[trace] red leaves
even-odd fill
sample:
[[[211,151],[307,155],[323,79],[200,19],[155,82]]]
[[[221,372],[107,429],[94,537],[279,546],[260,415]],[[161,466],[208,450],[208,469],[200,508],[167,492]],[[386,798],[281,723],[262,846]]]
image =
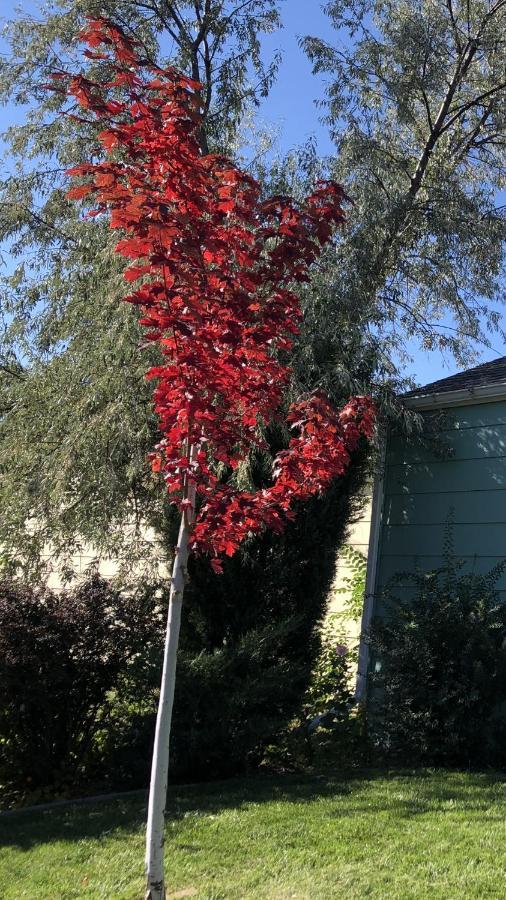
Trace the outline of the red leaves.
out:
[[[88,16],[88,25],[80,33],[80,39],[91,47],[96,47],[102,44],[112,46],[116,60],[121,63],[125,63],[129,65],[137,65],[140,61],[134,47],[139,43],[126,36],[120,28],[115,25],[112,21],[105,18],[95,18]]]
[[[137,280],[147,274],[151,274],[152,268],[150,265],[143,265],[139,266],[132,266],[126,269],[124,273],[124,279],[130,282]]]
[[[115,130],[109,129],[105,129],[98,134],[98,137],[104,147],[109,152],[120,144],[120,140]]]
[[[93,185],[87,184],[83,184],[85,185],[76,186],[70,189],[66,194],[67,199],[76,200],[80,200],[92,193],[94,189]]]
[[[162,469],[163,465],[163,461],[161,456],[156,454],[152,454],[150,458],[152,471],[155,473],[159,473]]]
[[[105,187],[111,187],[115,186],[117,178],[112,174],[107,173],[103,172],[98,172],[95,176],[94,180],[94,184],[98,187],[102,188]]]
[[[259,184],[227,159],[217,155],[201,156],[198,141],[200,118],[199,84],[171,69],[155,70],[137,55],[137,44],[108,19],[90,19],[81,36],[93,50],[87,56],[97,60],[106,59],[114,77],[102,85],[78,75],[68,79],[68,93],[104,125],[99,137],[106,159],[73,167],[68,174],[91,180],[70,190],[68,196],[79,201],[94,192],[97,211],[109,213],[109,225],[123,232],[115,250],[134,262],[123,274],[128,282],[145,281],[124,299],[140,307],[146,342],[156,341],[165,360],[146,374],[157,381],[153,397],[162,437],[150,459],[153,472],[162,473],[169,495],[182,511],[188,508],[186,485],[193,480],[202,505],[193,529],[192,546],[209,554],[214,571],[221,571],[220,556],[233,556],[244,537],[265,527],[279,532],[294,514],[294,505],[323,490],[345,470],[357,441],[372,434],[375,409],[367,398],[353,398],[340,413],[332,408],[326,398],[317,394],[291,407],[288,419],[299,433],[275,459],[273,487],[253,493],[238,491],[217,478],[218,465],[233,471],[253,448],[264,448],[262,429],[278,412],[291,373],[279,356],[290,350],[302,315],[292,282],[307,280],[309,268],[344,218],[342,207],[344,193],[339,185],[321,182],[303,204],[282,195],[263,201]],[[188,453],[189,446],[198,447],[196,455]]]
[[[280,452],[274,462],[274,486],[256,493],[236,492],[224,486],[210,498],[202,510],[193,535],[193,546],[209,553],[232,555],[232,547],[236,548],[246,536],[265,528],[281,532],[287,520],[294,518],[294,506],[327,489],[335,478],[344,474],[353,452],[362,436],[371,437],[374,426],[375,408],[369,397],[355,397],[340,411],[333,409],[324,396],[316,394],[292,406],[287,418],[301,433],[291,440],[288,450]]]

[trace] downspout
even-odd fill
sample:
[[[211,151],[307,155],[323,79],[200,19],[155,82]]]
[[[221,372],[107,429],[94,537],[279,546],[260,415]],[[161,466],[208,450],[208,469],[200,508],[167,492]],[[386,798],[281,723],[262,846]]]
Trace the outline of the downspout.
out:
[[[384,487],[384,477],[386,456],[387,436],[386,432],[380,437],[380,447],[378,455],[378,468],[374,480],[371,519],[371,526],[369,540],[363,613],[362,614],[355,699],[359,703],[364,702],[366,697],[367,679],[369,660],[369,646],[367,640],[367,635],[371,624],[374,608],[377,570],[382,519],[383,515]]]

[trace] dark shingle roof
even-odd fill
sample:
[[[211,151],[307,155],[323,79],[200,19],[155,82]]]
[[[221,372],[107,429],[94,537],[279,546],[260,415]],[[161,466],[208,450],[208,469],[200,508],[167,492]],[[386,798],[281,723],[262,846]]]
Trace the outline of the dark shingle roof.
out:
[[[430,383],[404,394],[405,398],[443,393],[499,383],[506,383],[506,357],[502,357],[480,365],[449,377]]]

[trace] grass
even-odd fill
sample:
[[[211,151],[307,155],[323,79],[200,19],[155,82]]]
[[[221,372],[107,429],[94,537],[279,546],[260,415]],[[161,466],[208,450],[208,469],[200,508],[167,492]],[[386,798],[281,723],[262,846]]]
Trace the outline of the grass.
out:
[[[504,898],[506,879],[506,775],[416,772],[412,774],[370,775],[343,780],[312,777],[276,779],[260,778],[170,789],[166,837],[166,863],[169,897],[217,898],[323,900],[334,897],[406,899],[411,898]],[[142,873],[144,804],[136,798],[84,806],[72,806],[33,813],[18,813],[0,820],[0,897],[4,900],[72,900],[76,898],[107,898],[111,900],[140,900],[144,894]]]

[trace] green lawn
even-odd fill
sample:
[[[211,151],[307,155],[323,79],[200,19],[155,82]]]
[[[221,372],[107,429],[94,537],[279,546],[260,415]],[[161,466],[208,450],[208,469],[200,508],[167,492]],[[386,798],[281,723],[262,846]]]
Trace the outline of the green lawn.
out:
[[[193,896],[213,900],[220,898],[299,898],[417,898],[505,898],[506,892],[506,775],[419,772],[414,774],[372,775],[343,780],[324,778],[255,779],[170,789],[166,843],[169,897]],[[129,799],[88,806],[68,807],[0,819],[0,897],[4,900],[56,900],[86,897],[140,900],[143,894],[142,864],[144,807],[141,801]]]

